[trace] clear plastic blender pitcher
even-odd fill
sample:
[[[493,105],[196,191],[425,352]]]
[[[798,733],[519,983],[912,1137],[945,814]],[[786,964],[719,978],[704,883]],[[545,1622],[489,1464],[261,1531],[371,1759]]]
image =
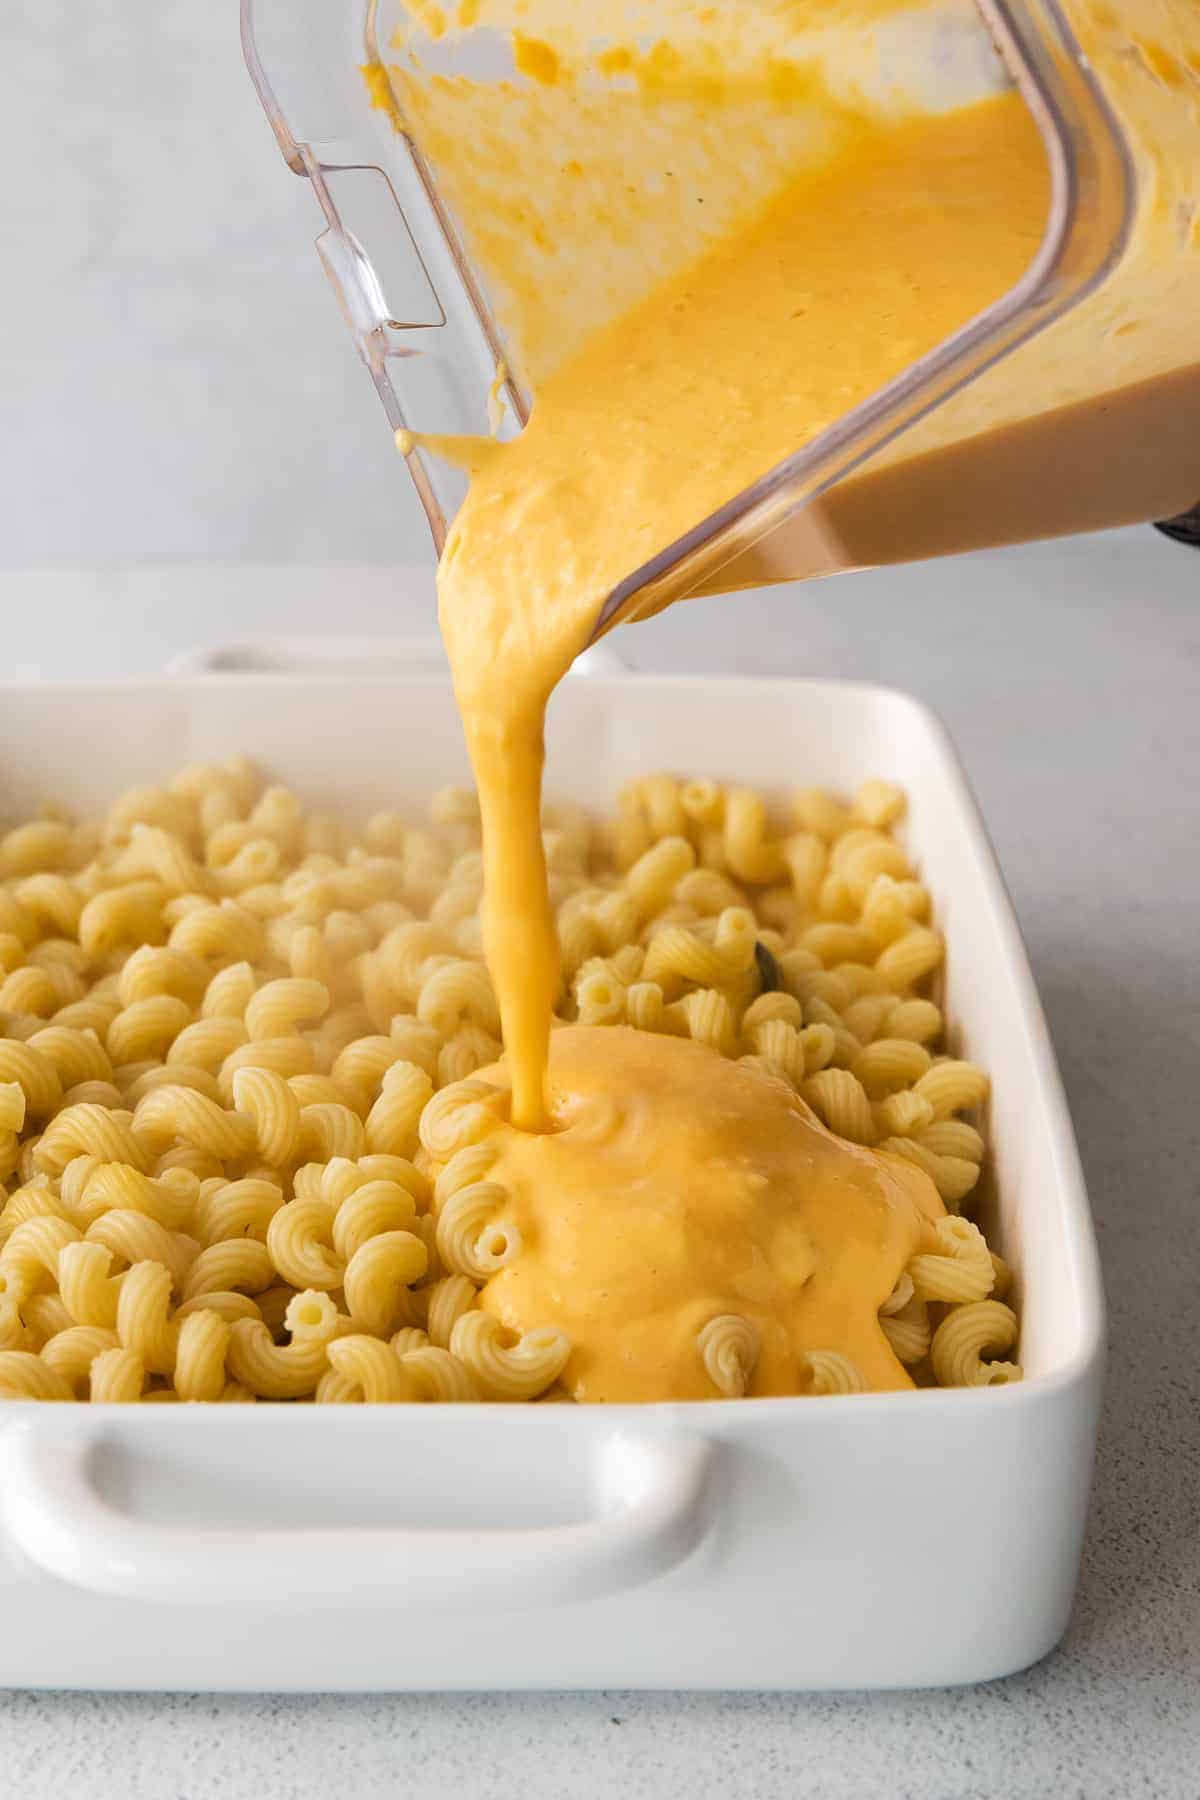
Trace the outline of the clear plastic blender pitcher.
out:
[[[1042,244],[1020,279],[987,308],[623,579],[601,620],[644,615],[683,593],[743,586],[1179,514],[1200,499],[1200,44],[1200,6],[1185,0],[733,0],[703,7],[686,0],[548,0],[242,0],[247,61],[288,164],[311,182],[326,221],[317,246],[392,427],[443,434],[519,431],[546,374],[663,279],[679,271],[821,148],[819,117],[778,72],[818,66],[825,85],[876,105],[944,111],[1014,86],[1037,123],[1050,175]],[[416,447],[407,460],[439,548],[465,488],[457,471]]]

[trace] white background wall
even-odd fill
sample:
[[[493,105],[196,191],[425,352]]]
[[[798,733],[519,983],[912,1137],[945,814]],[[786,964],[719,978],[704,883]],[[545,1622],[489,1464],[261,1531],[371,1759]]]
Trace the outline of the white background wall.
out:
[[[6,0],[0,25],[0,133],[6,169],[0,188],[0,487],[2,567],[204,561],[269,563],[382,561],[424,547],[424,528],[366,372],[358,364],[312,245],[321,219],[308,185],[286,169],[241,64],[235,0]]]

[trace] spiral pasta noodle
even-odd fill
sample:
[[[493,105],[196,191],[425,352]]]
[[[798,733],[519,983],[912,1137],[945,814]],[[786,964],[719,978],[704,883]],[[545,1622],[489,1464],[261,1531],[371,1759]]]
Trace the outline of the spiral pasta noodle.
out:
[[[626,874],[624,886],[635,902],[644,918],[657,914],[669,903],[679,884],[695,867],[695,850],[684,836],[667,836],[660,839],[640,856]]]
[[[175,1317],[181,1322],[193,1313],[200,1311],[211,1311],[230,1324],[238,1318],[262,1319],[262,1313],[255,1301],[247,1295],[231,1291],[214,1290],[195,1294],[189,1299],[182,1301],[176,1310]]]
[[[252,1122],[239,1114],[227,1111],[203,1095],[182,1086],[170,1085],[154,1089],[139,1103],[131,1123],[138,1139],[155,1149],[165,1149],[173,1143],[182,1143],[210,1153],[223,1162],[249,1156],[255,1146],[255,1134]]]
[[[15,1228],[0,1251],[0,1291],[15,1298],[19,1303],[33,1293],[51,1286],[58,1280],[58,1261],[63,1249],[79,1240],[80,1233],[67,1221],[51,1215],[29,1218]]]
[[[460,1318],[477,1305],[479,1290],[470,1278],[453,1274],[431,1284],[426,1293],[426,1321],[430,1342],[436,1347],[449,1348],[454,1328]]]
[[[753,790],[742,788],[730,788],[725,795],[723,847],[725,858],[732,873],[740,880],[757,884],[778,881],[787,870],[781,845],[769,834],[766,804],[762,796]]]
[[[408,1060],[403,1043],[394,1037],[375,1034],[354,1039],[336,1057],[330,1072],[333,1080],[343,1088],[356,1090],[364,1104],[362,1110],[366,1114],[372,1102],[379,1096],[385,1076],[394,1065]],[[424,1074],[429,1075],[432,1071],[421,1063]]]
[[[46,1176],[35,1176],[31,1182],[19,1188],[10,1196],[0,1212],[0,1248],[6,1243],[18,1226],[30,1219],[46,1216],[63,1218],[69,1223],[76,1223],[76,1211],[52,1186]]]
[[[1021,1379],[1020,1365],[999,1360],[997,1354],[1009,1349],[1016,1343],[1018,1328],[1016,1314],[1001,1301],[985,1300],[953,1306],[934,1333],[930,1354],[936,1380],[943,1386],[984,1386],[1006,1384]]]
[[[586,973],[581,971],[574,984],[575,1001],[579,1022],[586,1025],[599,1025],[615,1023],[624,1019],[626,1014],[626,987],[603,967]]]
[[[533,1399],[554,1383],[561,1374],[570,1353],[570,1343],[564,1332],[545,1327],[516,1336],[507,1332],[491,1314],[474,1309],[458,1318],[451,1333],[450,1352],[464,1365],[486,1396],[495,1399],[514,1401]]]
[[[121,1279],[112,1276],[113,1253],[105,1246],[95,1242],[77,1241],[65,1245],[59,1254],[56,1273],[60,1295],[70,1317],[76,1323],[110,1329],[115,1328],[121,1283]]]
[[[468,1078],[478,1070],[499,1060],[503,1051],[500,1040],[492,1037],[480,1027],[468,1024],[462,1027],[442,1045],[438,1055],[436,1077],[438,1086],[449,1085]]]
[[[499,1182],[479,1181],[460,1188],[444,1202],[438,1214],[436,1225],[436,1241],[439,1258],[448,1271],[483,1281],[521,1253],[521,1237],[515,1225],[496,1216],[508,1201],[507,1191]]]
[[[979,1161],[968,1158],[938,1154],[925,1143],[926,1130],[919,1130],[914,1137],[888,1137],[879,1144],[879,1148],[899,1156],[921,1168],[932,1180],[940,1196],[949,1208],[957,1209],[977,1184],[980,1173]]]
[[[927,1354],[930,1347],[932,1328],[926,1299],[917,1294],[912,1276],[907,1271],[902,1273],[893,1292],[879,1309],[879,1323],[893,1352],[901,1363],[908,1365],[919,1363]]]
[[[143,1213],[170,1231],[185,1231],[191,1221],[199,1192],[199,1180],[187,1170],[172,1170],[159,1177],[151,1177],[125,1163],[96,1161],[87,1174],[76,1201],[75,1214],[81,1223],[87,1224],[107,1212],[122,1210]]]
[[[71,1385],[73,1397],[79,1398],[82,1390],[90,1385],[91,1368],[97,1357],[107,1350],[117,1349],[121,1346],[116,1332],[96,1327],[70,1325],[51,1336],[42,1347],[40,1353],[41,1360]]]
[[[36,871],[60,869],[70,863],[74,846],[74,833],[62,820],[42,818],[8,830],[0,840],[0,877],[7,879]]]
[[[430,1156],[444,1160],[457,1150],[477,1142],[493,1128],[503,1096],[499,1089],[479,1079],[468,1079],[441,1090],[427,1104],[421,1116],[419,1128],[420,1143]]]
[[[964,1218],[949,1217],[937,1220],[934,1229],[937,1249],[914,1256],[907,1269],[916,1294],[922,1299],[952,1303],[983,1300],[990,1292],[996,1278],[986,1241],[976,1225]]]
[[[102,1352],[93,1362],[90,1369],[90,1399],[96,1403],[136,1403],[142,1399],[146,1381],[146,1370],[137,1352],[131,1348],[120,1347]]]
[[[233,1322],[229,1329],[227,1367],[233,1379],[259,1398],[280,1400],[298,1398],[314,1391],[329,1359],[327,1342],[321,1338],[305,1337],[284,1345],[275,1345],[266,1325],[259,1320],[241,1319]]]
[[[803,1097],[835,1134],[856,1143],[868,1145],[877,1142],[877,1132],[870,1102],[861,1083],[851,1070],[831,1067],[822,1070],[805,1081],[801,1090]]]
[[[180,1032],[192,1019],[192,1008],[183,1000],[166,993],[160,993],[129,1002],[114,1018],[108,1029],[105,1048],[113,1066],[162,1056]]]
[[[341,1286],[346,1270],[345,1260],[336,1254],[332,1241],[333,1210],[325,1201],[318,1199],[296,1199],[283,1205],[272,1217],[267,1228],[265,1248],[274,1267],[295,1287],[331,1290]]]
[[[431,1402],[458,1404],[477,1402],[483,1398],[475,1378],[463,1362],[446,1349],[430,1344],[400,1350],[393,1336],[392,1345],[399,1355],[402,1370],[413,1382],[421,1399]]]
[[[801,1373],[807,1384],[805,1391],[815,1396],[844,1395],[865,1392],[866,1386],[861,1371],[850,1358],[838,1352],[822,1350],[804,1352],[800,1357]]]
[[[447,1038],[463,1023],[475,1024],[493,1036],[498,1036],[500,1025],[498,1008],[486,968],[480,963],[467,960],[450,960],[431,970],[422,980],[417,997],[417,1018]]]
[[[251,1041],[285,1037],[305,1024],[317,1022],[329,1011],[331,995],[325,984],[317,980],[292,976],[268,982],[254,992],[246,1003],[243,1019]]]
[[[86,1080],[110,1080],[113,1073],[112,1061],[96,1033],[52,1024],[34,1033],[27,1041],[27,1048],[49,1058],[54,1065],[63,1088],[69,1089]],[[22,1093],[28,1107],[28,1100],[22,1087]]]
[[[933,1122],[932,1108],[928,1102],[910,1089],[888,1094],[875,1108],[876,1125],[883,1136],[916,1137],[924,1141],[924,1132]]]
[[[155,1219],[133,1210],[115,1209],[102,1214],[87,1228],[87,1242],[99,1244],[129,1264],[145,1261],[159,1263],[167,1269],[175,1286],[181,1287],[200,1250],[197,1242],[185,1234],[169,1231]]]
[[[43,1357],[24,1350],[2,1350],[0,1354],[0,1400],[65,1401],[74,1398],[72,1386],[65,1376],[52,1368]]]
[[[722,1396],[739,1399],[748,1389],[760,1348],[760,1335],[751,1321],[739,1315],[728,1314],[715,1317],[707,1322],[698,1335],[697,1343],[707,1374]]]
[[[226,1390],[225,1367],[231,1336],[231,1324],[213,1309],[205,1308],[190,1313],[178,1324],[175,1351],[174,1386],[182,1401],[218,1403]]]
[[[134,1109],[144,1096],[159,1087],[172,1085],[187,1087],[218,1104],[222,1096],[218,1081],[208,1071],[187,1063],[159,1064],[144,1062],[124,1066],[114,1072],[124,1084],[118,1101]],[[81,1087],[70,1090],[63,1101],[72,1100],[84,1092]],[[91,1083],[86,1085],[93,1095],[98,1093],[101,1083]]]
[[[687,1034],[695,1041],[706,1045],[722,1054],[731,1054],[737,1040],[736,1035],[734,1009],[727,995],[715,988],[696,988],[673,1005],[678,1011],[677,1015]]]
[[[240,1043],[230,1050],[221,1063],[216,1077],[219,1097],[226,1107],[235,1107],[235,1079],[239,1072],[245,1070],[266,1070],[289,1082],[302,1075],[310,1075],[315,1071],[316,1053],[314,1044],[298,1034],[290,1037],[257,1040]]]
[[[168,1066],[175,1063],[185,1063],[216,1073],[232,1053],[248,1041],[248,1033],[240,1017],[221,1014],[202,1017],[185,1026],[178,1034],[167,1053]]]
[[[21,1086],[28,1115],[33,1119],[46,1119],[57,1109],[62,1099],[63,1087],[56,1062],[44,1051],[29,1043],[7,1039],[0,1042],[0,1081]]]
[[[669,925],[655,932],[649,943],[642,971],[643,979],[657,983],[669,995],[688,982],[702,986],[719,987],[723,982],[747,969],[754,960],[756,931],[753,915],[747,908],[732,907],[719,914],[711,942],[694,929]]]
[[[71,1328],[74,1322],[67,1310],[60,1293],[40,1291],[30,1295],[19,1307],[19,1314],[25,1324],[25,1347],[39,1352],[56,1335]]]
[[[656,983],[640,981],[630,985],[624,995],[624,1014],[626,1022],[637,1029],[654,1032],[671,1030],[675,1022],[667,1017],[663,988]]]
[[[27,1328],[16,1295],[6,1292],[0,1299],[0,1350],[14,1350],[26,1348]]]
[[[93,961],[126,945],[131,947],[161,943],[166,934],[163,916],[164,903],[168,897],[167,890],[157,881],[143,881],[117,887],[100,892],[87,901],[80,912],[77,929],[80,945]]]
[[[241,961],[216,971],[206,983],[200,1012],[204,1018],[230,1017],[243,1022],[246,1008],[258,985],[251,962]]]
[[[266,1243],[244,1235],[221,1240],[200,1251],[188,1267],[181,1287],[181,1298],[185,1303],[200,1295],[215,1292],[241,1291],[258,1296],[271,1286],[277,1272],[276,1265]]]
[[[434,1094],[433,1081],[425,1070],[414,1063],[396,1060],[382,1072],[379,1093],[365,1118],[365,1144],[372,1153],[411,1156],[418,1146],[421,1118]]]
[[[172,927],[168,941],[171,948],[187,952],[206,961],[256,961],[261,958],[265,945],[265,935],[259,920],[228,897],[214,904],[203,904],[189,911]]]
[[[131,1265],[122,1285],[118,1302],[116,1329],[121,1346],[136,1351],[146,1371],[168,1376],[174,1370],[179,1330],[170,1317],[173,1281],[170,1271],[160,1263],[145,1261]]]
[[[363,1179],[356,1168],[360,1183],[338,1203],[332,1224],[332,1241],[338,1255],[348,1261],[371,1240],[384,1234],[410,1229],[416,1216],[416,1201],[410,1189],[398,1181],[381,1178]]]
[[[387,1343],[365,1333],[339,1338],[328,1346],[328,1357],[333,1371],[351,1392],[339,1394],[341,1399],[360,1398],[367,1403],[395,1403],[418,1400],[423,1397],[413,1377],[407,1373],[401,1360]],[[334,1391],[327,1387],[323,1393],[318,1389],[318,1399],[331,1400]]]
[[[425,1275],[428,1265],[428,1250],[420,1237],[405,1230],[392,1230],[369,1237],[355,1250],[346,1266],[343,1284],[349,1315],[365,1331],[379,1337],[389,1335],[400,1319],[405,1289]]]
[[[85,1103],[71,1106],[56,1114],[39,1140],[34,1155],[35,1166],[49,1174],[60,1176],[68,1163],[80,1154],[95,1155],[108,1162],[125,1163],[145,1173],[149,1154],[143,1132],[137,1128],[134,1114],[101,1105]]]
[[[302,1139],[302,1110],[297,1098],[282,1075],[269,1068],[248,1066],[236,1069],[231,1082],[234,1108],[239,1113],[248,1117],[254,1129],[255,1149],[267,1165],[280,1166],[299,1158]]]

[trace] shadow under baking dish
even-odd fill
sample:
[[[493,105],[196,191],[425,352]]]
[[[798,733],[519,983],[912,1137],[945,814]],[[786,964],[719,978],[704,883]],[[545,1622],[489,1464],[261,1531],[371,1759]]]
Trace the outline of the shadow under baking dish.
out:
[[[555,699],[549,735],[550,793],[604,808],[629,777],[664,767],[781,791],[805,783],[845,789],[881,773],[909,793],[908,841],[949,942],[943,996],[955,1047],[991,1072],[989,1233],[1016,1270],[1025,1383],[990,1390],[639,1407],[191,1408],[10,1407],[0,1417],[0,1603],[11,1626],[0,1643],[0,1684],[126,1688],[333,1689],[902,1686],[980,1680],[1024,1666],[1049,1650],[1066,1624],[1078,1562],[1100,1397],[1103,1309],[1094,1237],[1061,1083],[1015,921],[980,819],[943,728],[921,705],[896,692],[846,682],[593,676],[570,681]],[[315,804],[416,811],[439,786],[469,779],[459,724],[446,678],[392,673],[374,678],[285,673],[3,688],[0,740],[7,806],[17,813],[48,799],[94,812],[124,786],[153,781],[182,762],[247,753]]]

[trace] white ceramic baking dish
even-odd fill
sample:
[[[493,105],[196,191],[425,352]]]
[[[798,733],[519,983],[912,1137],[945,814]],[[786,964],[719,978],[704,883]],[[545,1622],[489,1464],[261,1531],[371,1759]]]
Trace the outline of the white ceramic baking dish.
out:
[[[959,1046],[992,1070],[996,1189],[988,1222],[1017,1271],[1025,1384],[988,1390],[630,1408],[144,1408],[13,1405],[0,1409],[0,1684],[217,1690],[643,1687],[784,1688],[945,1684],[999,1676],[1041,1657],[1064,1630],[1075,1580],[1096,1430],[1102,1359],[1102,1300],[1093,1232],[1063,1093],[1014,918],[978,815],[942,728],[922,707],[896,692],[845,683],[596,675],[566,684],[553,707],[551,789],[602,807],[634,772],[668,767],[784,789],[804,781],[843,787],[884,772],[909,789],[911,844],[935,895],[950,945],[945,995]],[[0,709],[4,812],[54,797],[85,810],[186,760],[248,752],[318,803],[417,808],[437,786],[468,774],[458,722],[444,675],[389,672],[374,679],[309,673],[183,675],[161,681],[5,688]]]

